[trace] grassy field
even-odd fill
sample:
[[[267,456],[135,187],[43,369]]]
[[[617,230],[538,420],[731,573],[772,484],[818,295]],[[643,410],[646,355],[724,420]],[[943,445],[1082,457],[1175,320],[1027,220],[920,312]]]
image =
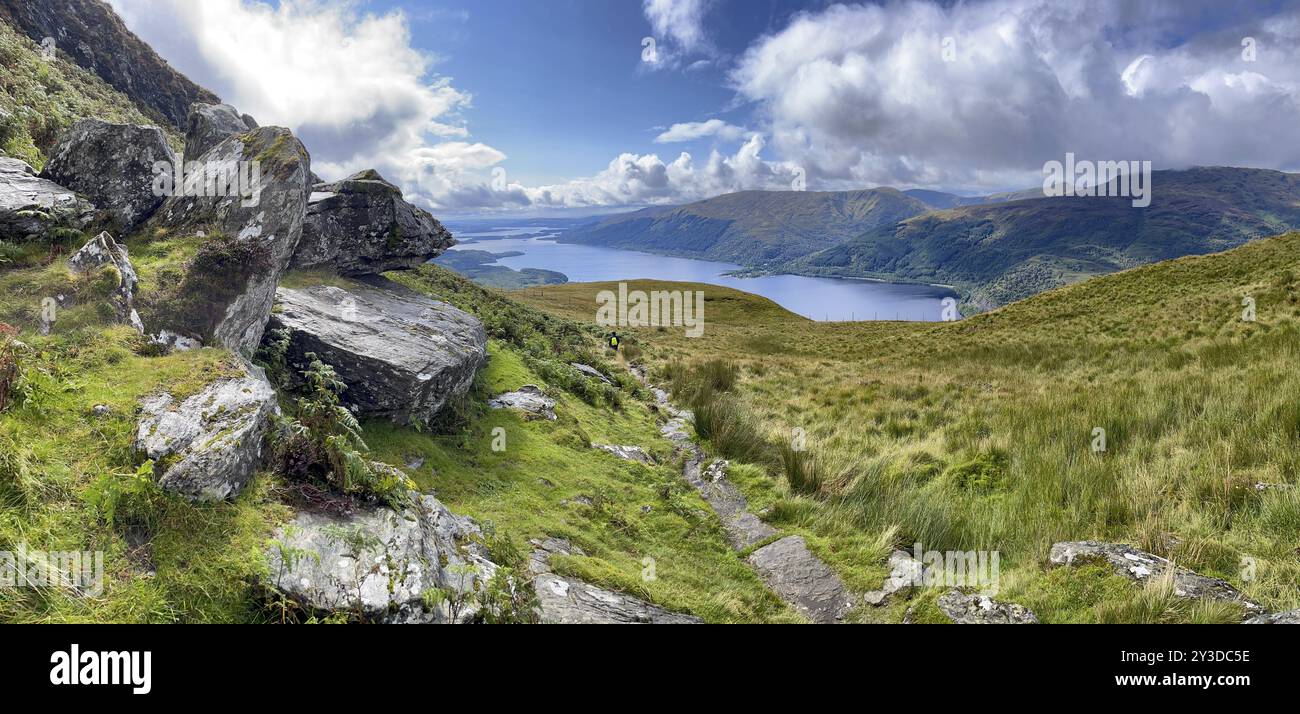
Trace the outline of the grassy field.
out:
[[[706,328],[703,338],[688,339],[681,328],[626,330],[646,360],[665,381],[706,360],[722,359],[741,368],[729,410],[762,440],[754,441],[724,430],[715,451],[739,453],[749,464],[738,475],[754,509],[777,527],[815,534],[814,547],[858,589],[877,588],[884,569],[882,544],[938,550],[997,550],[1002,559],[1001,597],[1031,606],[1047,622],[1233,620],[1235,609],[1181,602],[1154,586],[1146,591],[1096,569],[1048,570],[1046,560],[1052,542],[1090,538],[1131,542],[1202,573],[1225,578],[1271,609],[1300,607],[1300,495],[1295,488],[1300,453],[1300,376],[1293,367],[1300,350],[1300,298],[1296,297],[1300,234],[1293,233],[1220,254],[1156,264],[1070,286],[956,323],[815,323],[793,315],[764,299],[714,286],[636,282],[630,288],[704,290]],[[596,292],[617,284],[574,284],[517,291],[512,296],[532,306],[581,321],[594,322]],[[901,619],[901,606],[858,614],[865,619]],[[791,462],[789,444],[802,437],[808,448]],[[913,603],[924,620],[932,592]],[[1255,321],[1243,320],[1246,297],[1253,299]],[[1094,450],[1099,429],[1104,430],[1105,451]]]

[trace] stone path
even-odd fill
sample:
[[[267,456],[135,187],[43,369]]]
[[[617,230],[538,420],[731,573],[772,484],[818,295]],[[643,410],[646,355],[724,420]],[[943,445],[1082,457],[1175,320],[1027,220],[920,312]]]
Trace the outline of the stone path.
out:
[[[733,550],[741,552],[779,534],[777,530],[748,511],[748,504],[740,490],[726,479],[727,461],[717,460],[707,463],[707,456],[690,436],[692,414],[673,405],[665,391],[651,384],[643,371],[633,369],[633,373],[653,393],[657,406],[670,417],[660,430],[684,459],[683,476],[720,517]],[[841,621],[853,603],[841,579],[809,550],[802,536],[787,536],[756,549],[747,560],[763,580],[781,599],[815,624],[833,624]]]
[[[600,588],[577,579],[556,575],[551,571],[550,558],[551,554],[582,555],[582,551],[566,539],[549,538],[531,541],[534,549],[529,562],[529,569],[534,575],[534,588],[538,597],[542,622],[548,624],[701,624],[701,618],[672,612],[633,597]]]

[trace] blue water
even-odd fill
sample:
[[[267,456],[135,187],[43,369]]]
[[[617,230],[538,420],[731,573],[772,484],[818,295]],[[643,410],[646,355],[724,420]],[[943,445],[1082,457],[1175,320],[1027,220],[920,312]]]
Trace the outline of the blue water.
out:
[[[943,298],[955,296],[952,291],[939,287],[858,280],[781,275],[750,278],[731,277],[723,274],[743,267],[727,263],[657,255],[595,246],[556,243],[553,232],[535,227],[523,228],[504,228],[474,233],[456,233],[462,243],[452,249],[472,249],[498,253],[517,250],[524,255],[499,259],[496,264],[516,269],[529,268],[546,269],[563,273],[573,282],[585,282],[648,279],[696,282],[720,285],[767,297],[786,309],[814,320],[888,320],[937,321],[941,319]]]

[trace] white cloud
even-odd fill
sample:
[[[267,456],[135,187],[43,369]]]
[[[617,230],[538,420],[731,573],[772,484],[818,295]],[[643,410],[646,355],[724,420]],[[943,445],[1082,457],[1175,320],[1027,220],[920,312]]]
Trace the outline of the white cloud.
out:
[[[692,141],[707,137],[714,136],[722,140],[731,141],[737,140],[749,133],[744,129],[718,119],[710,119],[703,122],[676,123],[655,138],[655,143],[671,143]]]
[[[611,161],[607,168],[593,177],[527,190],[533,205],[540,207],[575,207],[580,208],[674,204],[700,200],[724,193],[751,189],[788,190],[792,187],[797,167],[787,163],[764,160],[761,155],[765,142],[761,135],[753,134],[733,155],[727,156],[714,150],[701,166],[690,154],[684,152],[667,164],[655,154],[640,155],[625,153]]]
[[[505,154],[483,143],[464,141],[470,134],[459,113],[470,106],[471,95],[453,85],[451,79],[431,74],[434,58],[412,47],[407,17],[401,12],[361,13],[357,4],[349,1],[283,0],[278,7],[250,0],[110,0],[129,26],[183,71],[262,123],[292,128],[312,153],[314,170],[328,180],[371,167],[433,207],[442,204],[470,174],[504,161]]]
[[[810,181],[825,186],[888,184],[978,188],[1030,185],[1041,179],[1042,162],[1070,152],[1099,159],[1151,159],[1158,168],[1204,163],[1300,169],[1300,11],[1294,3],[1274,17],[1254,17],[1246,8],[1207,23],[1217,5],[1192,2],[1133,4],[1118,0],[1076,4],[1037,0],[994,0],[947,6],[927,2],[835,7],[796,16],[786,28],[756,41],[739,60],[731,79],[742,98],[752,102],[768,125],[778,155],[807,167]],[[1256,62],[1243,59],[1242,39],[1250,35],[1257,40]],[[950,62],[944,56],[945,38],[952,38]],[[1171,47],[1169,36],[1191,38]]]
[[[643,12],[651,27],[656,44],[654,61],[642,64],[651,70],[666,69],[676,69],[683,66],[689,71],[697,71],[710,66],[718,54],[704,27],[704,18],[710,9],[712,0],[642,0]]]
[[[643,11],[657,37],[668,39],[676,43],[687,52],[696,52],[711,49],[710,45],[703,27],[703,19],[708,7],[708,0],[643,0]]]

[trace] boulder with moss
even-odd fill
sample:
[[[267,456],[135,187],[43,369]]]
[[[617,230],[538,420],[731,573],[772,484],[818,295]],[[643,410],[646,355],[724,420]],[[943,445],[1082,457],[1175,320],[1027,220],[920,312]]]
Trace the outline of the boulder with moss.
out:
[[[346,515],[303,510],[276,534],[266,551],[269,591],[297,603],[312,613],[328,615],[338,613],[380,623],[441,623],[474,621],[478,612],[476,595],[497,570],[485,550],[481,530],[471,519],[453,514],[433,496],[424,496],[402,510],[378,505],[364,506]]]
[[[68,259],[68,269],[76,275],[88,275],[96,272],[105,274],[110,283],[107,287],[112,305],[118,322],[131,325],[139,332],[144,333],[144,327],[134,305],[134,297],[138,282],[138,277],[130,261],[127,246],[117,243],[110,234],[104,232],[89,241]]]
[[[104,210],[122,231],[129,231],[141,223],[162,204],[165,194],[155,188],[156,165],[171,171],[178,159],[159,127],[109,123],[95,119],[81,119],[68,129],[52,152],[40,176],[76,191]]]
[[[477,319],[451,306],[379,279],[375,285],[355,285],[346,290],[332,285],[279,290],[269,329],[288,331],[289,344],[285,360],[292,364],[306,364],[310,352],[332,366],[348,388],[341,397],[359,415],[386,418],[400,424],[427,423],[453,400],[466,394],[487,358],[485,329]]]
[[[278,412],[276,393],[259,369],[235,362],[228,374],[213,381],[193,395],[175,395],[165,392],[150,395],[143,400],[133,448],[141,458],[153,460],[154,477],[163,489],[195,501],[217,501],[233,497],[241,491],[261,463],[264,441],[272,415]]]
[[[38,177],[30,165],[18,159],[0,156],[0,241],[21,242],[32,242],[46,239],[60,229],[82,230],[94,219],[94,206],[74,192],[49,180]]]
[[[192,265],[177,288],[173,307],[154,318],[159,324],[149,324],[150,330],[167,329],[199,338],[206,344],[217,343],[249,357],[259,344],[275,298],[275,290],[301,237],[309,190],[310,158],[304,146],[285,128],[265,127],[223,140],[199,160],[205,167],[224,167],[242,172],[253,180],[224,196],[176,195],[167,199],[149,223],[154,232],[175,235],[207,235],[212,249],[209,261]]]
[[[400,189],[372,170],[366,170],[338,182],[314,186],[301,241],[293,261],[294,268],[331,268],[345,275],[376,274],[393,270],[413,269],[440,255],[456,242],[451,234],[429,213],[410,204],[403,197]]]

